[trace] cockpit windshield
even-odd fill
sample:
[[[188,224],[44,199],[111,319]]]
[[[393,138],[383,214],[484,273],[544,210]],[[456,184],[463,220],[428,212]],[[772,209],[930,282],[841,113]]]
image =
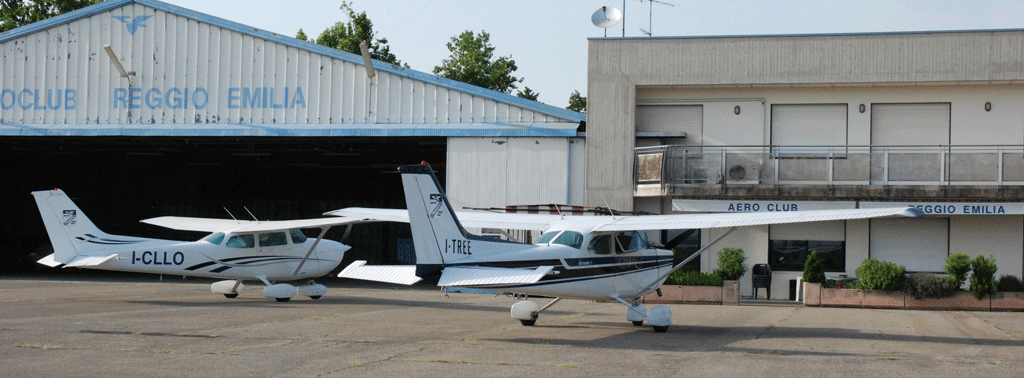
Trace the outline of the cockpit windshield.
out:
[[[577,249],[579,249],[582,245],[584,237],[581,233],[573,231],[564,231],[551,243],[555,244],[559,244],[568,246]]]
[[[202,241],[208,242],[215,245],[220,245],[223,241],[225,234],[223,233],[217,232],[219,233],[214,233],[207,236],[199,240]]]
[[[535,242],[535,244],[546,244],[550,243],[553,239],[561,233],[561,231],[550,231],[541,235]]]

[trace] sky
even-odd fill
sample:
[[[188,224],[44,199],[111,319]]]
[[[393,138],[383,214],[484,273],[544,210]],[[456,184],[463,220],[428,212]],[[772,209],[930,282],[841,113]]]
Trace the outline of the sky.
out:
[[[429,73],[451,54],[445,44],[466,30],[489,32],[495,56],[511,56],[519,68],[512,74],[525,80],[517,85],[519,90],[527,87],[540,94],[538,101],[558,107],[567,107],[570,94],[575,90],[586,96],[588,39],[608,37],[647,37],[642,28],[655,37],[893,32],[955,30],[1024,29],[1024,0],[838,0],[834,1],[808,0],[660,0],[656,2],[633,0],[351,0],[355,12],[366,12],[379,38],[387,38],[392,54],[415,70]],[[340,10],[340,1],[306,0],[161,0],[168,3],[261,29],[293,37],[300,28],[313,39],[335,22],[347,22],[349,17]],[[591,15],[603,5],[625,11],[623,21],[605,30],[591,24]]]

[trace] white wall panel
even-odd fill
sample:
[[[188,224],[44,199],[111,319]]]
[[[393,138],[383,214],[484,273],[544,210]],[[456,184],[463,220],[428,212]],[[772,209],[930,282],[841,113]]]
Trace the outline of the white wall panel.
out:
[[[458,209],[465,207],[503,207],[507,205],[520,205],[569,202],[569,144],[565,138],[448,138],[447,191],[452,204]],[[576,153],[582,156],[582,151]]]

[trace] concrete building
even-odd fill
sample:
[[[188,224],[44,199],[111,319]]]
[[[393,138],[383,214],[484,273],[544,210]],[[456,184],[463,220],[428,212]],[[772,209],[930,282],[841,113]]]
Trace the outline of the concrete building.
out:
[[[824,254],[830,277],[851,276],[863,260],[870,257],[905,265],[909,271],[942,272],[945,258],[952,253],[994,255],[1001,274],[1022,275],[1024,261],[1024,30],[866,34],[662,38],[590,39],[588,68],[587,201],[593,205],[605,200],[614,207],[663,213],[694,212],[777,211],[904,205],[921,206],[929,216],[913,219],[890,219],[744,228],[716,246],[744,248],[749,264],[769,263],[774,271],[772,298],[789,296],[809,249]],[[714,255],[702,257],[701,268],[708,272],[716,266]],[[700,238],[705,244],[722,231],[705,229]],[[749,273],[740,284],[745,296],[752,292]]]
[[[224,206],[239,216],[245,206],[261,219],[315,218],[325,211],[348,206],[401,207],[405,205],[398,176],[382,174],[400,165],[429,161],[447,178],[449,192],[473,206],[504,206],[508,204],[582,202],[583,178],[569,173],[585,157],[578,131],[586,117],[582,114],[374,60],[372,77],[361,57],[153,0],[111,0],[0,34],[0,171],[4,174],[3,198],[8,204],[6,216],[0,219],[1,255],[22,263],[5,265],[4,270],[32,267],[50,245],[29,192],[58,187],[70,194],[105,232],[158,237],[198,238],[140,225],[137,220],[160,215],[227,217]],[[360,228],[348,241],[354,248],[347,257],[391,263],[403,231],[380,224]],[[551,181],[532,180],[540,173]]]

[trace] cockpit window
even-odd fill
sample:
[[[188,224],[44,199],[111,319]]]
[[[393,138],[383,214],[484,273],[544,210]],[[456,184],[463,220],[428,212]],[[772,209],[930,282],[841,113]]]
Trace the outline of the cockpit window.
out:
[[[250,234],[245,234],[243,235],[236,235],[231,237],[226,244],[227,247],[232,248],[254,248],[254,235]]]
[[[617,233],[615,236],[617,240],[615,247],[617,253],[637,251],[648,247],[646,233],[637,231],[631,231],[629,232],[625,232]]]
[[[543,234],[536,240],[535,244],[547,244],[551,242],[555,237],[561,233],[561,231],[551,231]]]
[[[260,247],[266,247],[286,245],[287,243],[286,232],[273,232],[271,233],[263,233],[259,235],[259,243]]]
[[[224,233],[213,233],[199,240],[202,241],[208,242],[215,245],[220,245],[222,241],[223,242],[225,235]]]
[[[289,230],[293,244],[300,244],[306,241],[307,239],[303,232],[297,229],[293,229]]]
[[[584,239],[582,234],[578,232],[572,231],[564,231],[552,242],[555,244],[559,244],[568,246],[574,248],[579,249],[582,245]]]
[[[604,255],[611,254],[611,235],[598,235],[593,238],[590,243],[588,248],[589,252],[600,255]]]

